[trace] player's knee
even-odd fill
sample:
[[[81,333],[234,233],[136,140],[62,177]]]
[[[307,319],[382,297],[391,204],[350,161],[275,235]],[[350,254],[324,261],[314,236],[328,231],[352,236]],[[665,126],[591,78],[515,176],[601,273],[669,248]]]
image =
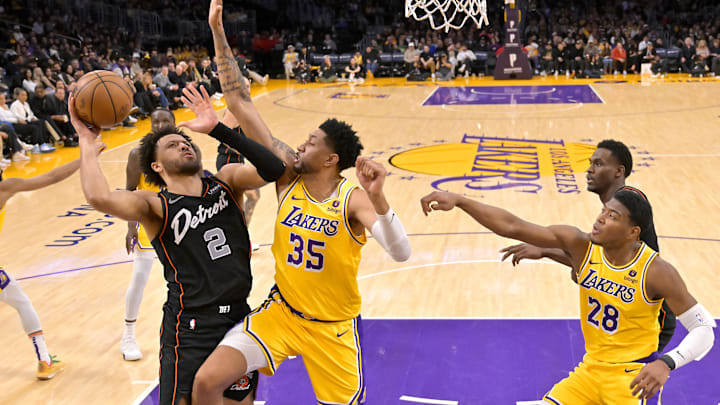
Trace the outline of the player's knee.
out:
[[[214,376],[212,370],[206,367],[201,367],[196,373],[193,384],[193,393],[199,397],[204,398],[210,396],[216,396],[222,393],[226,387],[220,384],[221,379]]]

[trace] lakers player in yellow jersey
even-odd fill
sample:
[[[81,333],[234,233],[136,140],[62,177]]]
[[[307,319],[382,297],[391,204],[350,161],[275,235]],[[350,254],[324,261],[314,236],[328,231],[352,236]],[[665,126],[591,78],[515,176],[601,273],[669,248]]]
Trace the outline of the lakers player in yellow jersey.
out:
[[[37,379],[47,380],[52,378],[64,369],[64,364],[57,360],[49,354],[44,338],[43,332],[39,318],[29,299],[16,280],[5,271],[0,262],[0,300],[12,306],[19,314],[23,328],[32,341],[38,361]],[[2,179],[2,171],[0,171],[0,230],[2,230],[5,213],[5,205],[12,196],[20,192],[37,190],[59,182],[70,176],[78,170],[80,165],[79,160],[75,160],[41,175],[27,179],[15,178]],[[98,154],[105,145],[98,145]]]
[[[544,401],[551,404],[584,405],[596,404],[619,405],[660,403],[659,392],[667,380],[671,370],[703,357],[713,345],[715,322],[706,309],[693,298],[675,268],[638,238],[651,225],[652,213],[649,203],[640,194],[630,190],[620,190],[606,203],[589,234],[570,226],[541,226],[527,222],[502,209],[480,203],[452,193],[434,192],[420,200],[425,215],[434,210],[448,211],[457,206],[496,234],[546,248],[562,249],[568,256],[577,275],[580,292],[581,323],[586,345],[586,353],[583,360],[568,377],[555,385],[544,397]],[[662,356],[657,353],[659,325],[656,319],[664,299],[689,332],[680,345]]]
[[[295,151],[272,137],[266,125],[251,106],[248,83],[241,75],[226,40],[221,21],[221,2],[212,0],[209,18],[215,44],[223,93],[237,102],[227,104],[247,135],[269,148],[274,147],[277,155],[286,160],[287,172],[276,183],[279,204],[272,249],[275,262],[275,285],[266,301],[229,332],[196,374],[193,389],[193,404],[221,404],[222,385],[252,370],[259,370],[271,376],[288,356],[301,355],[311,380],[318,404],[360,404],[365,402],[365,378],[363,370],[360,316],[361,300],[357,284],[357,274],[361,248],[366,242],[365,229],[370,230],[377,241],[398,261],[406,260],[410,253],[409,242],[399,219],[392,211],[382,192],[386,171],[381,164],[359,156],[362,146],[355,132],[348,124],[330,118],[310,133],[306,141]],[[342,171],[354,165],[362,189],[342,176]],[[310,403],[310,399],[294,398],[297,403]]]
[[[131,282],[126,292],[125,303],[125,326],[121,341],[121,351],[125,361],[133,361],[142,359],[142,353],[136,341],[135,334],[135,327],[144,290],[156,255],[145,230],[140,224],[134,221],[129,221],[125,242],[127,253],[133,255],[133,273]],[[156,193],[160,191],[159,187],[149,184],[142,173],[140,162],[140,147],[138,146],[130,151],[126,168],[126,190],[131,191],[138,190],[149,190]],[[170,110],[158,109],[152,112],[150,116],[151,122],[151,131],[157,132],[165,127],[175,127],[175,116]]]

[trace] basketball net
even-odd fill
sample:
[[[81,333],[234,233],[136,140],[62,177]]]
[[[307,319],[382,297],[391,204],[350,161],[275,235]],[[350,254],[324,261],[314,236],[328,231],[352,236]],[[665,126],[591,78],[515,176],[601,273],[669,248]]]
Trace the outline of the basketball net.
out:
[[[406,18],[412,17],[416,20],[421,21],[426,19],[430,21],[431,28],[435,30],[443,30],[447,32],[451,29],[461,29],[469,18],[480,28],[482,24],[489,25],[487,14],[487,7],[486,0],[406,0],[405,7],[405,14]]]

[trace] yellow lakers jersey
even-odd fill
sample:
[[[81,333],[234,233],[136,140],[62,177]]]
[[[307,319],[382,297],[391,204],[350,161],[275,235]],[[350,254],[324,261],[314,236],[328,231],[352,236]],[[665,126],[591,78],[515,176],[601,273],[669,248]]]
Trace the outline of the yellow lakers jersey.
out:
[[[335,321],[351,319],[360,315],[361,299],[357,282],[357,272],[361,257],[361,248],[366,242],[366,234],[354,235],[350,226],[348,215],[349,194],[357,187],[346,179],[341,180],[335,193],[326,201],[317,201],[306,190],[302,178],[298,177],[281,196],[272,249],[276,264],[275,281],[284,299],[291,307],[305,315],[321,320]]]
[[[585,259],[578,275],[578,284],[580,288],[580,319],[584,336],[587,355],[595,360],[611,363],[629,362],[647,357],[658,349],[659,325],[657,321],[662,299],[653,300],[647,295],[645,287],[647,270],[658,254],[643,242],[632,262],[622,267],[615,267],[606,260],[601,246],[590,243]]]
[[[150,240],[144,228],[138,222],[137,226],[138,234],[138,243],[137,247],[142,250],[153,250]],[[159,192],[160,188],[147,182],[145,175],[141,174],[138,184],[137,189],[142,190],[151,190],[149,191]]]
[[[4,220],[5,213],[5,209],[4,205],[1,209],[0,207],[0,232],[2,231]]]

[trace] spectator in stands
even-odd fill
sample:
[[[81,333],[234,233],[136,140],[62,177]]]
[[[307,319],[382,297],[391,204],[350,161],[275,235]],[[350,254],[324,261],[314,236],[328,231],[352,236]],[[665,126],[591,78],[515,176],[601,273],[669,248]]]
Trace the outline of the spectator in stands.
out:
[[[170,102],[170,109],[176,109],[180,100],[180,91],[183,91],[178,84],[173,83],[170,79],[170,69],[167,65],[163,65],[160,69],[160,73],[156,74],[153,78],[153,82],[163,91]]]
[[[54,93],[55,94],[45,97],[52,101],[52,111],[51,120],[48,120],[54,128],[59,128],[58,134],[66,147],[73,147],[78,146],[78,136],[71,122],[70,124],[67,100],[67,96],[65,88],[59,86]]]
[[[325,55],[322,63],[319,70],[318,76],[318,80],[323,83],[333,82],[337,81],[337,76],[335,68],[332,63],[329,55]]]
[[[695,58],[696,50],[690,37],[686,37],[686,38],[681,47],[681,59],[680,57],[681,67],[682,71],[686,73],[690,73],[692,69],[692,65]]]
[[[711,62],[711,73],[716,76],[720,75],[720,38],[717,37],[713,39],[712,44],[709,48],[710,52]]]
[[[613,70],[616,75],[622,68],[622,71],[625,75],[627,72],[627,53],[623,46],[621,42],[618,42],[615,47],[612,51],[611,54],[613,61]]]
[[[295,50],[293,45],[288,45],[287,51],[284,54],[282,60],[285,72],[286,79],[289,79],[295,76],[293,71],[297,64],[298,58],[298,54]]]
[[[475,69],[477,57],[473,51],[469,50],[467,44],[462,44],[460,47],[460,51],[457,56],[458,64],[458,68],[457,70],[458,74],[463,74],[465,78],[471,75],[475,75],[478,71]]]
[[[696,50],[694,61],[694,72],[703,72],[700,74],[704,74],[711,69],[708,64],[708,60],[710,57],[710,51],[705,40],[699,40]]]
[[[47,153],[55,150],[48,141],[40,126],[30,124],[10,110],[6,104],[6,97],[4,93],[0,93],[0,123],[4,123],[11,124],[14,130],[25,143],[33,146],[32,153]]]
[[[379,53],[377,49],[372,47],[373,46],[368,46],[365,52],[364,57],[366,65],[365,66],[367,74],[368,72],[368,77],[375,76],[379,66],[379,61],[380,57]]]
[[[612,68],[613,60],[611,55],[612,49],[607,39],[603,39],[599,45],[600,53],[600,58],[602,62],[603,68],[603,74],[609,74],[612,72]]]
[[[589,40],[588,44],[585,48],[584,53],[585,64],[586,68],[594,71],[601,72],[602,70],[602,63],[600,58],[601,52],[600,48],[596,44],[595,40]]]
[[[18,137],[12,126],[9,124],[0,124],[0,139],[2,146],[3,157],[2,159],[3,163],[10,163],[6,157],[10,158],[14,161],[22,161],[29,160],[29,157],[25,154],[26,150],[20,142]]]
[[[296,80],[300,83],[305,84],[311,81],[312,78],[310,69],[305,59],[300,59],[295,69],[294,73]]]
[[[10,104],[10,109],[16,116],[20,118],[20,123],[26,123],[30,125],[38,127],[43,134],[43,138],[47,143],[52,144],[54,141],[46,120],[38,117],[34,112],[28,102],[28,94],[23,88],[15,88],[13,93],[15,100]],[[42,87],[37,90],[42,91]]]
[[[635,73],[640,73],[640,66],[642,59],[642,55],[638,49],[638,45],[632,40],[630,40],[626,48],[627,53],[628,57],[627,56],[628,66],[629,66],[628,71]]]
[[[570,73],[575,75],[576,77],[578,76],[582,77],[584,68],[585,68],[583,41],[580,39],[575,42],[574,46],[570,47]]]
[[[33,70],[33,80],[38,83],[44,87],[49,91],[54,91],[55,87],[53,83],[47,78],[40,67],[35,67]]]
[[[527,52],[528,57],[532,65],[532,68],[535,74],[539,74],[540,66],[540,57],[539,46],[536,40],[536,35],[531,35],[528,42],[526,46]]]
[[[423,46],[423,51],[420,56],[420,60],[422,67],[425,71],[429,72],[433,80],[436,78],[435,70],[436,68],[436,61],[433,54],[428,45]]]
[[[553,59],[555,63],[555,77],[560,73],[566,73],[569,75],[570,66],[569,65],[570,60],[569,57],[569,51],[566,46],[565,42],[559,41],[557,45],[553,50]]]
[[[553,56],[553,47],[552,42],[547,42],[543,48],[540,52],[540,61],[541,71],[543,75],[555,73],[554,72],[556,69]]]
[[[344,70],[347,75],[347,79],[352,82],[357,81],[355,80],[362,81],[364,80],[361,76],[361,71],[362,71],[361,67],[357,62],[355,58],[351,58],[350,63],[346,66]]]
[[[42,87],[42,83],[40,81],[33,78],[32,71],[29,69],[24,69],[22,72],[24,78],[22,82],[22,87],[30,93],[34,93],[37,87]]]
[[[404,60],[407,66],[408,71],[412,67],[415,62],[416,58],[415,57],[420,55],[420,52],[417,51],[413,42],[410,42],[407,48],[404,53]]]
[[[301,48],[299,53],[298,54],[298,64],[301,60],[305,62],[307,68],[311,63],[311,59],[310,54],[309,54],[307,45],[303,44],[299,47]]]
[[[437,63],[436,71],[437,73],[437,80],[442,81],[449,81],[454,79],[453,71],[453,66],[450,62],[447,53],[441,53],[440,58]]]
[[[53,96],[47,96],[45,88],[39,87],[29,101],[29,105],[37,117],[44,120],[52,129],[60,140],[64,142],[65,146],[78,146],[73,137],[75,134],[74,128],[69,124],[69,117],[66,112],[58,111]],[[60,94],[64,97],[64,88],[56,89],[56,93],[61,89]]]
[[[337,50],[337,46],[335,42],[331,37],[330,34],[325,34],[325,37],[323,41],[322,48],[322,52],[329,54],[330,53],[335,53]]]
[[[75,82],[74,75],[75,71],[73,65],[69,64],[67,64],[64,70],[60,73],[59,78],[61,81],[67,85],[69,85]]]

